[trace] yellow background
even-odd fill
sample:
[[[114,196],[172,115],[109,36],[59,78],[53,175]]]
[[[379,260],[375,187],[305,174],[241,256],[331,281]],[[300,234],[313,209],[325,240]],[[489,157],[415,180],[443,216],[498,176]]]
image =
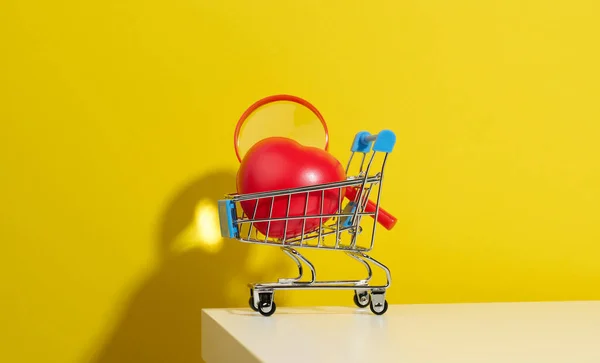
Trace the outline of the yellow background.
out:
[[[600,209],[599,6],[597,1],[481,0],[373,1],[216,1],[187,0],[29,1],[4,0],[0,6],[0,257],[0,362],[190,362],[200,358],[199,313],[202,307],[247,306],[246,283],[293,272],[293,267],[278,250],[250,247],[231,241],[203,248],[199,242],[213,240],[210,231],[197,229],[197,220],[215,223],[210,214],[198,216],[198,203],[211,205],[224,193],[233,191],[237,161],[230,143],[235,121],[249,104],[270,94],[289,93],[309,99],[323,113],[331,129],[331,153],[346,161],[351,135],[360,130],[394,129],[399,141],[389,164],[382,205],[400,219],[394,231],[379,231],[374,255],[390,265],[395,279],[387,299],[392,303],[600,299]],[[351,304],[350,293],[303,293],[281,294],[278,304]],[[327,264],[325,276],[354,274],[354,264],[330,254],[313,253],[317,264]]]

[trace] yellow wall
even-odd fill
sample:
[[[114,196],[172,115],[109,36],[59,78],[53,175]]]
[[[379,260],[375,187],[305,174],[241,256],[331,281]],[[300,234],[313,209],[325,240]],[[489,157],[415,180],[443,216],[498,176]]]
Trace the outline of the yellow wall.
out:
[[[388,300],[392,303],[588,299],[600,299],[600,210],[599,6],[597,0],[551,1],[533,0],[495,1],[198,1],[186,0],[30,1],[4,0],[0,6],[0,240],[3,247],[0,256],[0,362],[188,362],[199,357],[199,309],[211,306],[247,306],[246,282],[273,278],[294,268],[275,250],[248,247],[232,241],[203,250],[198,242],[211,240],[210,232],[194,229],[196,205],[203,200],[211,205],[224,193],[234,191],[233,176],[238,165],[230,143],[234,124],[243,110],[258,98],[275,93],[291,93],[312,101],[329,121],[333,153],[345,161],[350,139],[357,130],[391,128],[398,133],[398,145],[390,161],[382,204],[400,219],[393,232],[379,232],[374,255],[390,265],[395,278]],[[352,304],[349,293],[282,294],[278,304]],[[332,256],[312,253],[318,264],[330,263],[326,274],[355,272],[353,263]]]

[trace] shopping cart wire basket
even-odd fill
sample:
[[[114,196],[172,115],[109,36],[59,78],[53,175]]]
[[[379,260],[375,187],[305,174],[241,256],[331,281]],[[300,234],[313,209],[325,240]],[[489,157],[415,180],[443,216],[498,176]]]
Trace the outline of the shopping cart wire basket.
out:
[[[248,194],[230,194],[218,202],[221,237],[234,239],[246,243],[278,247],[297,264],[299,275],[293,278],[280,278],[277,282],[265,283],[250,283],[249,307],[265,316],[271,316],[276,310],[274,295],[275,290],[294,289],[329,289],[354,290],[354,303],[361,308],[369,307],[374,314],[380,315],[386,312],[388,304],[385,298],[386,290],[391,286],[391,273],[388,267],[368,255],[374,246],[375,234],[380,211],[380,204],[384,170],[388,156],[393,150],[396,139],[395,134],[389,130],[383,130],[376,134],[365,132],[357,133],[352,143],[350,156],[346,168],[346,180],[331,183],[295,188]],[[367,276],[359,280],[348,280],[320,281],[316,279],[316,267],[297,250],[302,249],[341,251],[362,264],[367,269]],[[260,203],[270,203],[270,207],[287,198],[287,215],[274,217],[269,211],[269,218],[255,218],[256,210]],[[289,215],[290,200],[303,197],[306,204],[302,215]],[[338,197],[337,210],[333,213],[323,213],[323,205],[327,194],[330,198],[332,191]],[[296,233],[288,233],[287,226],[301,222],[303,227],[318,218],[317,228],[308,231],[302,228]],[[372,265],[385,271],[386,283],[377,285],[370,282],[373,276]],[[314,197],[320,195],[320,213],[307,214],[309,199],[314,202]],[[252,203],[254,210],[253,215],[246,215],[240,205],[242,203]],[[269,236],[269,230],[277,224],[280,232],[283,223],[283,233]],[[304,272],[303,263],[310,271],[310,278],[303,280]],[[261,223],[267,226],[265,233],[261,233],[256,226]],[[372,219],[372,226],[364,229],[362,224]],[[358,171],[351,175],[352,167],[358,163]],[[373,191],[376,195],[374,203],[369,200]],[[344,205],[343,196],[351,199]]]

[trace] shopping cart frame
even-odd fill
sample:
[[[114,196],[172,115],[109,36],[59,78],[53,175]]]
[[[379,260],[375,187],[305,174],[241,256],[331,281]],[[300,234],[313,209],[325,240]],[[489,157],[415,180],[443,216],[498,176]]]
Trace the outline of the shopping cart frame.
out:
[[[356,134],[350,150],[351,154],[345,169],[348,176],[356,153],[361,155],[359,172],[343,181],[296,188],[245,194],[229,194],[219,201],[219,217],[222,237],[234,239],[246,243],[280,247],[283,252],[295,262],[298,268],[298,276],[293,278],[280,278],[277,282],[248,284],[250,291],[249,306],[266,317],[275,313],[274,291],[279,290],[306,289],[318,290],[323,289],[354,290],[354,303],[361,308],[369,307],[374,314],[381,315],[387,311],[388,304],[385,298],[387,289],[391,286],[391,273],[389,268],[367,254],[374,248],[375,235],[380,208],[381,194],[385,167],[388,156],[393,150],[397,138],[391,130],[383,130],[374,135],[364,131]],[[367,269],[367,277],[357,280],[334,280],[320,281],[316,279],[316,267],[297,250],[302,248],[335,251],[341,251],[362,264]],[[269,236],[269,229],[274,222],[284,222],[286,230],[290,220],[301,220],[304,226],[307,219],[328,219],[314,230],[288,238],[284,229],[283,238],[276,238]],[[260,200],[271,200],[270,218],[253,218],[245,214],[239,203],[255,201],[254,217]],[[324,214],[322,208],[325,192],[331,190],[339,190],[339,200],[336,213]],[[306,193],[306,203],[303,216],[289,216],[289,204],[292,196]],[[282,198],[288,196],[288,210],[285,217],[271,218],[273,204],[276,198]],[[363,230],[361,223],[366,215],[373,219],[371,238],[366,245],[360,244],[358,238]],[[321,211],[317,214],[307,214],[308,194],[321,192]],[[385,284],[371,284],[373,273],[372,264],[385,272],[386,280]],[[354,188],[356,196],[343,207],[343,191],[347,188]],[[367,211],[369,197],[374,187],[378,188],[374,210]],[[265,234],[260,235],[255,227],[255,223],[269,223]],[[311,277],[307,281],[303,281],[304,273],[303,263],[309,268]],[[374,168],[373,164],[377,155],[383,155],[380,168]],[[346,245],[342,241],[342,235],[350,236],[350,240]],[[327,237],[334,237],[333,243],[326,244]],[[377,173],[371,173],[372,169],[377,169]]]

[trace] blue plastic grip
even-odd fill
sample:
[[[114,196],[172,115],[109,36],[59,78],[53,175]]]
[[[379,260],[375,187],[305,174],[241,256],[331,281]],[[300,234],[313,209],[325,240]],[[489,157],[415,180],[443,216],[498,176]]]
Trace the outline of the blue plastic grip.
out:
[[[378,134],[373,146],[373,150],[377,152],[384,152],[388,153],[392,152],[396,141],[396,136],[392,131],[388,130],[382,130]]]
[[[392,152],[395,144],[396,138],[395,134],[389,130],[383,130],[374,136],[368,132],[362,131],[356,134],[352,144],[351,151],[354,152],[368,153],[372,149],[377,152],[385,152],[387,153]]]
[[[237,224],[233,223],[236,216],[236,208],[235,203],[231,200],[219,200],[218,203],[219,217],[221,237],[226,238],[236,238],[238,235],[238,231]]]
[[[351,151],[354,152],[368,153],[371,149],[372,143],[373,142],[365,140],[366,137],[370,136],[370,132],[363,131],[358,133],[357,133],[352,144]]]
[[[354,201],[350,201],[347,205],[345,209],[343,211],[344,214],[352,214],[355,212],[357,205]],[[345,229],[351,226],[352,218],[352,216],[345,216],[342,225]]]

